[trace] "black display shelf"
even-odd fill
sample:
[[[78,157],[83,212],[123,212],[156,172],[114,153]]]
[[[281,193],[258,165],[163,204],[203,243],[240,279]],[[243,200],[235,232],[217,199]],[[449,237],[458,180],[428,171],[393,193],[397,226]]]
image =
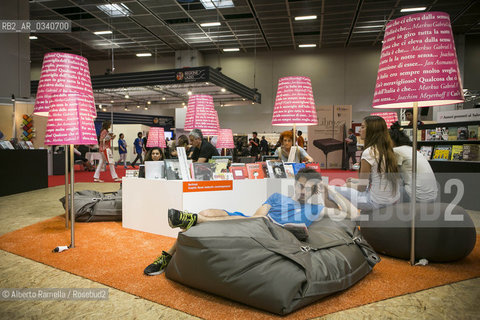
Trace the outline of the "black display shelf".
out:
[[[417,141],[417,144],[428,145],[455,145],[474,144],[480,144],[480,140],[452,140],[448,141],[444,140],[433,140],[425,141],[427,140],[423,140],[421,141]]]

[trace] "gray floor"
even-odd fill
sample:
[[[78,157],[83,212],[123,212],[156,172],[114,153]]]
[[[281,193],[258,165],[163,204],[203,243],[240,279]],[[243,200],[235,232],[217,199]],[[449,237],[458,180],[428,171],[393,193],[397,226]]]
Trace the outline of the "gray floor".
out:
[[[374,303],[325,316],[321,319],[480,319],[480,278],[476,278]],[[187,319],[195,318],[190,315],[115,289],[109,288],[109,300],[103,301],[28,301],[0,302],[0,319],[38,318],[47,319],[173,319]],[[108,288],[103,285],[81,277],[0,250],[0,288]],[[59,186],[10,196],[0,197],[0,235],[63,213],[63,209],[58,199],[64,195],[64,186]],[[102,191],[113,191],[119,189],[119,184],[109,183],[100,184],[86,183],[76,183],[76,190],[88,189]],[[469,211],[476,224],[477,232],[480,231],[480,212]]]

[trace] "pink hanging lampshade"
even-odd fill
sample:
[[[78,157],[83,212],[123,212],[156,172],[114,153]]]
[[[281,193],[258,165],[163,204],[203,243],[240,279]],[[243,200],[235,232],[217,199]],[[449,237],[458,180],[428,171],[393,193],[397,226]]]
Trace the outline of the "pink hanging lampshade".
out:
[[[219,127],[218,115],[215,109],[212,96],[208,95],[192,95],[189,99],[187,111],[185,121],[185,125],[184,129],[187,130],[200,129],[204,135],[215,135],[218,133]]]
[[[88,63],[86,58],[74,54],[54,52],[45,54],[42,66],[36,97],[34,108],[34,114],[42,116],[47,116],[53,97],[57,95],[79,96],[89,101],[89,113],[96,118],[96,112]]]
[[[66,97],[62,98],[56,97],[51,100],[45,136],[45,145],[89,145],[98,143],[93,118],[91,113],[89,100],[73,96],[75,97]]]
[[[155,147],[166,148],[166,143],[165,139],[164,128],[160,127],[151,127],[148,134],[147,147],[150,148]]]
[[[274,106],[272,121],[272,125],[277,126],[283,126],[300,125],[305,126],[318,124],[318,121],[315,106],[310,78],[301,76],[292,76],[288,77],[279,78],[277,93]]]
[[[232,130],[230,129],[219,129],[217,141],[216,146],[216,148],[235,148],[234,144]]]
[[[372,117],[373,115],[382,117],[385,121],[387,125],[387,128],[390,128],[393,123],[397,121],[398,121],[398,117],[397,112],[378,112],[374,113],[371,113]]]
[[[381,54],[373,102],[373,108],[411,108],[414,103],[418,103],[418,107],[435,106],[460,103],[464,100],[454,42],[449,15],[442,12],[426,12],[406,16],[396,19],[387,24]]]

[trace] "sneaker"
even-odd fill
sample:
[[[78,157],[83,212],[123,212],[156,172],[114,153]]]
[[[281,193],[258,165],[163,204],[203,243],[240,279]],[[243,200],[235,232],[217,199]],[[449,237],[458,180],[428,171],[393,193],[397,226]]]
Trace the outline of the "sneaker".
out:
[[[356,170],[355,171],[359,170],[360,166],[360,164],[356,163],[352,165],[352,170]]]
[[[185,230],[187,230],[191,227],[195,225],[197,221],[197,214],[191,213],[186,212],[188,211],[182,211],[174,209],[169,209],[168,212],[168,221],[171,228],[174,228],[179,227]]]
[[[147,275],[151,276],[158,275],[164,272],[166,268],[172,257],[171,255],[164,251],[162,251],[162,255],[157,258],[153,263],[149,265],[144,269],[144,273]]]

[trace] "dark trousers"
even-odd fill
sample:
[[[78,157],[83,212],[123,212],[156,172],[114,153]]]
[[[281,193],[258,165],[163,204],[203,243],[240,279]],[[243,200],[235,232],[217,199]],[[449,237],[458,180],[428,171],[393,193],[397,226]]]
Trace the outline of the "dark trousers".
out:
[[[349,166],[350,162],[350,157],[352,160],[352,164],[358,163],[357,162],[356,155],[356,151],[351,151],[353,152],[348,152],[347,155],[347,162]]]
[[[140,164],[144,163],[143,162],[142,153],[137,153],[137,155],[135,159],[132,163],[131,165],[134,166],[135,166],[135,165],[138,159],[139,161],[140,159]]]

